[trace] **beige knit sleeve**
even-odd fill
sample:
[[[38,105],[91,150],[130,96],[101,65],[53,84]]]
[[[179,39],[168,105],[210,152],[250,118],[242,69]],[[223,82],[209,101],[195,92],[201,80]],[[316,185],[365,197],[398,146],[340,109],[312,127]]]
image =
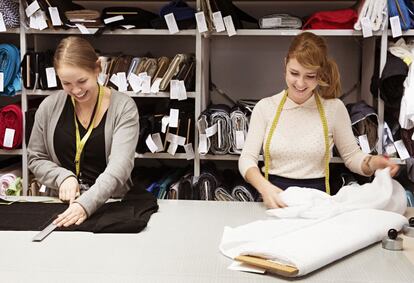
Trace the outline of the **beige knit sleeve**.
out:
[[[368,155],[362,152],[356,141],[355,137],[352,131],[351,121],[349,115],[343,102],[337,99],[335,105],[333,129],[333,139],[336,146],[343,160],[344,160],[345,166],[353,172],[359,174],[364,175],[362,168],[363,159]]]
[[[249,125],[249,129],[242,152],[238,163],[240,174],[245,178],[246,173],[249,168],[254,167],[258,167],[258,161],[259,155],[261,151],[266,129],[267,122],[264,113],[265,109],[266,99],[262,99],[255,106],[251,116]]]

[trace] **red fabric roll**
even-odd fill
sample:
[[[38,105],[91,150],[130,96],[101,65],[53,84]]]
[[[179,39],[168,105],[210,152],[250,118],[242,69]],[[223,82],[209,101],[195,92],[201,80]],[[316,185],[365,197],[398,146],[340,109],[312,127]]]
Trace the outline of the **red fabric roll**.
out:
[[[356,22],[358,18],[358,15],[356,11],[352,9],[341,9],[343,10],[326,11],[322,11],[314,13],[305,23],[302,28],[305,29],[353,29]]]
[[[13,104],[3,107],[0,111],[0,144],[1,148],[8,149],[14,149],[19,148],[22,142],[23,132],[23,115],[20,106]],[[7,147],[3,144],[6,131],[7,128],[16,130],[15,131],[12,147]]]

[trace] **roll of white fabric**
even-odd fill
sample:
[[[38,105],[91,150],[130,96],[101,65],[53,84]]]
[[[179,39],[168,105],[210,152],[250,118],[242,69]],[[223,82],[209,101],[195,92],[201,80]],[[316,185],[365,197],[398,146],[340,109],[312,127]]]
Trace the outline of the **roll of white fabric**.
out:
[[[358,9],[358,19],[354,26],[354,30],[361,30],[362,28],[361,20],[366,17],[370,22],[373,31],[381,30],[387,18],[387,0],[365,0],[360,2],[361,3]]]
[[[6,196],[6,192],[10,185],[12,183],[16,180],[17,176],[11,173],[6,173],[8,174],[1,175],[0,178],[0,196]]]

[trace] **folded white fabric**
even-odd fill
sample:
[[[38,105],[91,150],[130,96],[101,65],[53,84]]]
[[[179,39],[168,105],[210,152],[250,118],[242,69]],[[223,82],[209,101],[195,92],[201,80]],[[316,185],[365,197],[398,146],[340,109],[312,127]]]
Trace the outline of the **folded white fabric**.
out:
[[[332,262],[382,239],[391,228],[399,230],[407,223],[407,219],[401,215],[405,212],[407,203],[405,192],[401,185],[390,177],[389,168],[376,171],[376,176],[373,182],[362,186],[356,185],[343,187],[336,196],[330,196],[321,191],[307,188],[290,187],[280,195],[288,206],[288,208],[269,210],[268,215],[277,216],[279,219],[262,220],[234,228],[225,227],[219,250],[225,255],[231,258],[241,255],[251,255],[273,260],[283,264],[295,266],[299,271],[297,276],[302,276]]]
[[[233,258],[239,255],[251,255],[273,260],[280,263],[295,266],[299,271],[296,276],[302,276],[380,240],[386,235],[388,230],[392,228],[399,230],[408,222],[405,217],[396,213],[381,210],[367,209],[361,209],[348,212],[323,220],[287,219],[275,220],[271,223],[254,223],[233,229],[226,227],[219,250],[226,256]],[[252,236],[252,241],[247,240],[247,234],[259,226],[263,236],[259,237],[257,231]],[[270,233],[269,237],[264,240],[266,233]],[[240,235],[232,240],[231,235]],[[295,226],[287,227],[292,224]]]
[[[315,189],[296,187],[291,187],[280,193],[281,199],[287,204],[287,208],[272,209],[267,211],[267,214],[282,218],[326,218],[334,216],[347,211],[369,208],[392,211],[403,215],[408,205],[404,188],[396,181],[391,178],[389,168],[380,170],[376,170],[374,182],[361,185],[354,184],[342,187],[336,195],[331,196],[321,191]]]
[[[367,18],[371,24],[372,31],[377,31],[383,28],[385,21],[387,18],[387,0],[362,0],[358,9],[358,19],[354,26],[354,30],[361,30],[362,28],[361,20],[364,18]]]

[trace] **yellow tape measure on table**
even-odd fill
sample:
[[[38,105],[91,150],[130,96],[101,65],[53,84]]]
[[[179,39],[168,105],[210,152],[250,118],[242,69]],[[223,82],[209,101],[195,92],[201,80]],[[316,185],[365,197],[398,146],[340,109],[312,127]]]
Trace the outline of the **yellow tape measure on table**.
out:
[[[324,109],[319,97],[316,93],[314,96],[315,98],[318,110],[321,120],[324,134],[325,146],[325,154],[324,158],[325,166],[325,184],[326,192],[330,195],[329,176],[329,163],[330,159],[329,148],[328,126],[326,117]],[[270,128],[268,136],[266,140],[264,152],[265,172],[265,177],[267,181],[269,178],[270,154],[270,146],[272,138],[280,117],[282,111],[288,95],[287,91],[285,91],[277,109],[276,113]]]
[[[80,170],[80,161],[83,149],[95,126],[96,119],[99,114],[100,107],[102,102],[103,92],[103,87],[99,85],[98,84],[99,89],[98,96],[98,103],[94,115],[92,122],[89,126],[89,127],[86,133],[82,138],[81,140],[80,136],[79,127],[77,120],[75,109],[75,101],[73,97],[71,97],[72,102],[74,107],[74,119],[76,130],[76,149],[75,160],[76,176],[79,176]]]

